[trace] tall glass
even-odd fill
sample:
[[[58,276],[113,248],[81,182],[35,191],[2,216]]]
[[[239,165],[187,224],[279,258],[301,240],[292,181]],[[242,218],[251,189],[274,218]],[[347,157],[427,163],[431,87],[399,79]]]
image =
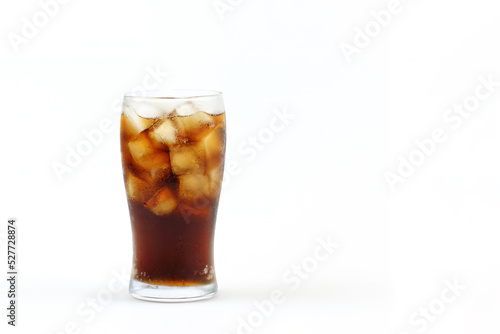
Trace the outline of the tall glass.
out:
[[[139,95],[125,94],[121,119],[121,147],[123,170],[132,229],[134,254],[132,275],[129,290],[131,295],[139,299],[154,301],[189,301],[209,298],[217,292],[213,253],[214,231],[224,165],[226,129],[223,100],[221,92],[189,90],[175,90],[162,92],[149,92]]]

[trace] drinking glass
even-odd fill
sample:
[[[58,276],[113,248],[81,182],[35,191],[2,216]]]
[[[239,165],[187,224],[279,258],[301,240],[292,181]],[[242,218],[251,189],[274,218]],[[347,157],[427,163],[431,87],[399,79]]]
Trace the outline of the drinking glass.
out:
[[[169,91],[150,91],[140,94],[125,94],[120,129],[123,173],[132,228],[133,244],[133,266],[129,290],[132,296],[139,299],[153,301],[189,301],[210,298],[217,290],[213,253],[215,225],[223,174],[226,136],[225,111],[221,92],[196,90],[173,90]]]

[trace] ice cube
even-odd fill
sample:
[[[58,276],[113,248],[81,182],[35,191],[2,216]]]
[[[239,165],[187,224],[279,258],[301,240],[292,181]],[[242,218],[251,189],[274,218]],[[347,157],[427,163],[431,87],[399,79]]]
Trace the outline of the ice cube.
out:
[[[198,145],[202,147],[205,155],[206,163],[206,173],[209,178],[210,184],[210,192],[212,196],[218,196],[221,188],[224,161],[225,143],[225,128],[221,125],[204,137]]]
[[[130,106],[124,105],[123,109],[122,122],[122,131],[128,135],[132,137],[137,135],[154,124],[155,120],[147,118],[140,117]]]
[[[217,197],[219,194],[222,186],[223,172],[223,166],[221,161],[221,164],[218,166],[209,170],[207,174],[209,179],[210,185],[210,192],[211,196]]]
[[[129,198],[138,202],[145,203],[158,189],[157,187],[141,179],[129,171],[126,175],[126,191]]]
[[[145,205],[150,210],[157,215],[165,215],[171,213],[175,209],[177,205],[177,201],[172,191],[167,187],[163,187],[150,198]]]
[[[192,115],[200,111],[199,108],[192,102],[190,101],[176,107],[176,113],[181,116],[185,116]]]
[[[198,112],[188,116],[180,117],[176,117],[176,119],[181,126],[180,128],[183,132],[183,135],[187,137],[193,141],[200,139],[212,130],[215,124],[213,117],[203,112]]]
[[[169,152],[155,148],[147,133],[148,132],[143,132],[134,140],[128,143],[130,153],[134,161],[134,164],[140,176],[145,180],[153,183],[160,184],[166,180],[170,175],[171,168]]]
[[[202,145],[204,146],[207,162],[210,165],[214,164],[215,165],[219,163],[223,158],[225,150],[225,132],[224,127],[220,126],[212,131],[202,139]]]
[[[134,110],[136,114],[144,118],[153,119],[164,117],[173,113],[175,109],[173,105],[163,100],[145,100],[137,99],[129,102],[128,101],[128,105]]]
[[[135,139],[129,142],[128,146],[131,154],[133,158],[136,162],[140,162],[145,157],[154,153],[155,149],[146,131],[140,133]]]
[[[142,160],[137,163],[146,170],[150,177],[156,184],[160,184],[166,181],[170,176],[171,169],[170,162],[169,154],[166,152],[157,150],[151,155],[145,156]]]
[[[194,145],[185,145],[175,146],[171,148],[170,153],[171,166],[173,173],[177,175],[196,174],[203,174],[205,169],[205,153],[199,145],[192,144]]]
[[[171,146],[181,141],[179,137],[179,132],[182,132],[181,124],[177,124],[176,119],[166,117],[153,126],[150,132],[151,139],[157,147],[167,146]]]
[[[208,196],[210,192],[210,186],[209,179],[206,175],[195,174],[191,175],[185,175],[179,176],[179,197],[186,199],[191,200],[205,196]]]

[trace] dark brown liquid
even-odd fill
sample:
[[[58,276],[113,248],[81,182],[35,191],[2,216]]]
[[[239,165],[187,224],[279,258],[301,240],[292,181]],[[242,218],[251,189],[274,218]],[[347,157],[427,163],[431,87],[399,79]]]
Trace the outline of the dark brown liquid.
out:
[[[170,214],[166,216],[157,216],[146,208],[142,204],[129,199],[128,201],[132,224],[134,249],[135,279],[152,284],[177,285],[187,285],[206,284],[215,281],[213,257],[213,241],[217,203],[202,210],[181,205]]]
[[[213,243],[216,217],[223,170],[225,143],[225,119],[223,114],[213,116],[199,115],[180,117],[170,117],[153,120],[144,120],[148,127],[140,132],[133,128],[134,124],[126,115],[122,115],[121,124],[121,138],[122,160],[133,234],[134,260],[133,277],[138,281],[158,285],[200,285],[215,282],[215,272],[213,260]],[[175,142],[162,142],[163,138],[170,138],[167,132],[160,132],[160,136],[155,136],[155,131],[168,131],[161,127],[162,122],[170,122],[178,127],[176,133]]]

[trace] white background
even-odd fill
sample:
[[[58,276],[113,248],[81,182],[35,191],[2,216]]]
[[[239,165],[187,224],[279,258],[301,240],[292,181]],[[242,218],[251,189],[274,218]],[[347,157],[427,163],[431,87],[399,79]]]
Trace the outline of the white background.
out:
[[[70,333],[74,325],[79,333],[144,333],[151,331],[186,333],[498,333],[500,304],[499,220],[500,216],[499,87],[455,130],[442,118],[448,108],[474,94],[479,75],[500,81],[499,11],[495,1],[400,0],[399,12],[348,60],[341,50],[342,43],[352,44],[358,31],[374,20],[370,12],[387,8],[389,1],[297,1],[231,0],[232,7],[221,19],[210,0],[166,1],[68,1],[16,52],[7,34],[22,34],[23,17],[31,21],[42,9],[36,0],[3,2],[0,10],[1,44],[0,68],[1,130],[0,201],[2,269],[6,261],[5,225],[8,217],[18,218],[19,245],[18,328],[6,326],[6,280],[1,279],[2,327],[19,333]],[[124,287],[92,317],[76,310],[89,310],[88,301],[104,294],[115,273],[130,270],[132,244],[118,146],[118,115],[112,106],[148,74],[146,67],[168,72],[157,88],[196,88],[221,90],[224,94],[228,126],[227,160],[239,165],[222,193],[216,232],[216,268],[220,294],[208,301],[182,304],[157,304],[132,299]],[[446,131],[447,139],[392,192],[384,176],[385,172],[397,172],[399,156],[407,158],[437,127]],[[98,128],[102,119],[109,119],[114,127],[77,166],[59,180],[52,167],[54,162],[65,163],[67,152],[85,140],[84,132]],[[313,254],[318,239],[329,236],[341,246],[294,288],[282,278],[294,263],[299,265]],[[238,149],[269,126],[275,111],[285,109],[296,117],[252,158]],[[258,327],[238,328],[250,317],[259,317],[254,302],[268,299],[274,288],[286,291],[285,299]],[[466,287],[450,304],[439,301],[449,279]],[[417,313],[432,306],[430,321]]]

